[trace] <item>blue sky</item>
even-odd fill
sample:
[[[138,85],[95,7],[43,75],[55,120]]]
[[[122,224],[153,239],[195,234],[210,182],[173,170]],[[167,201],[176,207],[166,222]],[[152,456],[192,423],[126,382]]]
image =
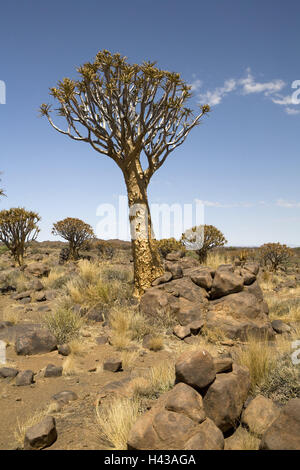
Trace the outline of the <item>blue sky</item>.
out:
[[[127,194],[121,172],[111,160],[95,152],[85,143],[77,143],[55,132],[45,120],[38,117],[38,106],[48,100],[48,89],[65,76],[76,77],[75,67],[94,58],[98,50],[105,49],[126,55],[131,62],[156,61],[159,67],[180,73],[188,83],[193,84],[194,94],[190,106],[196,108],[200,102],[211,102],[212,112],[201,126],[193,130],[184,144],[173,153],[153,178],[149,188],[150,202],[190,204],[196,199],[205,201],[205,223],[214,224],[223,231],[231,245],[258,245],[271,241],[299,245],[300,220],[299,157],[300,106],[291,102],[293,81],[300,80],[298,49],[300,41],[300,3],[295,1],[259,0],[193,0],[184,3],[178,0],[134,0],[107,2],[91,0],[81,1],[71,0],[45,2],[12,0],[1,4],[0,16],[0,78],[6,85],[6,104],[0,104],[0,168],[7,197],[0,202],[2,208],[21,206],[38,211],[42,217],[40,240],[51,239],[51,227],[54,222],[68,216],[81,218],[96,228],[99,218],[95,213],[100,203],[117,203],[117,196]]]

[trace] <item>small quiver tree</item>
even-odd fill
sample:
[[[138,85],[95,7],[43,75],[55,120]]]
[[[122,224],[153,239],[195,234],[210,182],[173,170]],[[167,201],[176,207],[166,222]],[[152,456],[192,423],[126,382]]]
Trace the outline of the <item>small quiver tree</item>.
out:
[[[38,214],[34,212],[25,210],[24,208],[12,208],[8,210],[2,210],[0,213],[0,239],[7,247],[11,253],[15,261],[21,266],[23,263],[25,249],[28,243],[36,239],[39,232],[37,224],[40,220],[40,218]]]
[[[293,252],[287,245],[278,243],[269,243],[262,245],[259,249],[259,254],[260,260],[262,265],[268,268],[272,271],[276,271],[280,268],[282,269],[286,269],[286,266],[289,260],[293,255]]]
[[[76,218],[66,218],[62,220],[57,222],[53,225],[52,234],[56,236],[60,236],[69,242],[69,259],[77,260],[79,256],[79,250],[83,248],[86,243],[94,237],[94,233],[92,227],[81,220]]]
[[[212,225],[200,225],[187,230],[182,235],[181,240],[186,249],[190,250],[194,250],[197,254],[199,258],[200,263],[204,263],[207,258],[208,252],[214,248],[223,246],[228,242],[224,236],[221,231]]]
[[[134,269],[135,294],[140,295],[150,286],[153,280],[162,274],[162,263],[154,239],[147,193],[149,183],[154,173],[163,165],[170,153],[183,143],[191,130],[199,124],[202,117],[209,112],[209,105],[202,106],[199,113],[194,115],[187,105],[191,88],[181,78],[179,74],[155,68],[155,63],[129,64],[126,57],[103,50],[96,55],[94,62],[89,62],[78,68],[80,80],[65,78],[52,88],[50,93],[59,104],[58,113],[60,119],[66,121],[67,127],[63,128],[53,123],[50,104],[43,104],[40,108],[41,115],[46,116],[54,129],[76,141],[87,142],[94,150],[111,158],[122,171],[127,189]]]

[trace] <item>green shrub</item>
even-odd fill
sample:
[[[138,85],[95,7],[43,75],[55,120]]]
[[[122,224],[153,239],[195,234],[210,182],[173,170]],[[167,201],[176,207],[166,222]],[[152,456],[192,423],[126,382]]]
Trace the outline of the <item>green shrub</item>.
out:
[[[83,321],[79,314],[73,311],[72,309],[59,306],[54,312],[49,314],[45,316],[44,322],[48,328],[56,338],[59,344],[63,344],[68,342],[79,337],[80,329],[82,327]]]
[[[177,251],[182,250],[180,251],[185,251],[185,248],[180,241],[179,241],[174,238],[166,238],[168,239],[164,239],[158,240],[156,241],[160,255],[164,258],[171,252],[173,251]]]

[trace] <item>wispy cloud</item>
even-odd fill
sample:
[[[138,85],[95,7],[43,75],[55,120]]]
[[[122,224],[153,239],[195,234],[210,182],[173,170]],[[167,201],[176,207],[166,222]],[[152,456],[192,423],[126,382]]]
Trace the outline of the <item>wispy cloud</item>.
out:
[[[283,80],[277,79],[267,82],[256,82],[251,72],[250,67],[247,70],[247,77],[239,80],[238,82],[242,89],[242,94],[262,93],[266,96],[273,95],[271,94],[277,93],[285,86],[285,82]]]
[[[285,111],[288,115],[296,115],[300,114],[300,110],[298,109],[287,107],[286,106]]]
[[[300,202],[292,202],[282,199],[278,199],[277,201],[269,202],[263,200],[256,202],[235,202],[229,203],[217,201],[198,200],[198,202],[202,204],[207,207],[222,208],[248,208],[260,206],[265,207],[269,207],[274,206],[272,207],[293,208],[300,208]]]
[[[200,93],[198,97],[199,97],[200,101],[204,102],[212,106],[216,105],[221,103],[222,99],[229,93],[230,93],[236,89],[237,83],[235,79],[230,79],[225,81],[223,86],[219,87],[212,91],[208,91],[205,93]]]
[[[252,203],[245,202],[227,203],[223,203],[216,201],[207,201],[202,200],[198,201],[201,202],[204,206],[209,207],[225,208],[244,207],[252,207],[256,204]]]
[[[191,86],[191,91],[198,91],[201,87],[203,83],[202,80],[196,79],[194,79],[193,82],[192,82],[188,85]]]
[[[289,208],[300,208],[300,202],[292,202],[281,199],[279,199],[278,201],[277,199],[276,205],[280,207]]]
[[[284,96],[280,93],[286,85],[285,81],[281,79],[275,79],[268,81],[257,81],[251,72],[251,68],[247,68],[245,77],[239,78],[232,78],[225,80],[223,85],[214,89],[201,92],[202,82],[195,79],[191,85],[193,91],[200,91],[197,96],[201,103],[206,103],[212,106],[220,104],[227,95],[233,92],[239,93],[242,95],[260,94],[271,99],[274,104],[282,105],[285,106],[285,112],[290,115],[300,114],[300,110],[290,107],[291,105],[295,105],[295,102],[293,94]]]

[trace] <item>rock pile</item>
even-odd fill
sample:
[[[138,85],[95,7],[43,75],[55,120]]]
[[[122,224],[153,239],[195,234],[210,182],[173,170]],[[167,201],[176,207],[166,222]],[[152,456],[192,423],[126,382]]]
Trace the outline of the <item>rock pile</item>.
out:
[[[277,450],[289,449],[293,450],[300,449],[300,399],[293,399],[281,409],[269,399],[262,396],[258,396],[252,400],[248,396],[250,388],[250,377],[248,369],[228,361],[220,367],[219,359],[214,359],[207,351],[199,349],[195,351],[185,353],[179,357],[175,365],[176,381],[174,388],[160,397],[151,409],[141,416],[135,423],[130,432],[128,440],[128,449],[133,450],[220,450],[231,447],[243,426],[247,428],[256,439],[260,449]]]
[[[245,263],[243,267],[232,265],[221,265],[215,270],[198,264],[196,260],[189,257],[182,258],[180,254],[170,253],[165,264],[165,274],[153,282],[153,286],[145,292],[140,301],[140,311],[154,320],[159,311],[160,315],[171,314],[176,318],[179,324],[173,332],[182,339],[191,334],[194,322],[210,329],[217,329],[222,330],[225,336],[232,340],[244,340],[250,334],[259,337],[273,338],[276,332],[268,318],[268,308],[257,280],[259,265],[251,262]]]

